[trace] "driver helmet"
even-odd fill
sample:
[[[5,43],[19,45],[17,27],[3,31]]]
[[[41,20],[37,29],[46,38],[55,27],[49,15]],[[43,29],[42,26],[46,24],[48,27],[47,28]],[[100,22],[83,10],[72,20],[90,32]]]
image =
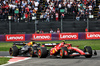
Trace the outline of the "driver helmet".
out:
[[[32,40],[31,39],[32,45],[36,43],[34,42],[36,41]]]
[[[32,44],[35,44],[35,41],[32,41]]]
[[[65,40],[61,41],[64,42],[65,45]]]

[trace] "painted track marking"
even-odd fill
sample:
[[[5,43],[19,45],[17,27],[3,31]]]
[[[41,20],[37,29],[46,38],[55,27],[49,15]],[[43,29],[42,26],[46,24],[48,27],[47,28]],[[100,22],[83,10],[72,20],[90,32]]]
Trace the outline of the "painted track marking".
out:
[[[30,57],[12,57],[8,62],[7,64],[0,65],[0,66],[4,66],[8,65],[19,62],[24,61],[32,58]]]

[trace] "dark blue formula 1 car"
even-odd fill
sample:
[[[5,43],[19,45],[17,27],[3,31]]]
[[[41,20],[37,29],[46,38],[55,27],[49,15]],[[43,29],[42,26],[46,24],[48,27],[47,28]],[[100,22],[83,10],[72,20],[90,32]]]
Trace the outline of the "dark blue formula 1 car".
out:
[[[38,49],[36,48],[40,47],[40,44],[27,45],[31,42],[27,43],[20,42],[22,43],[17,42],[19,43],[14,43],[13,45],[9,50],[10,57],[11,56],[28,56],[32,57],[37,56],[37,51]],[[18,46],[23,46],[20,48],[16,47]]]

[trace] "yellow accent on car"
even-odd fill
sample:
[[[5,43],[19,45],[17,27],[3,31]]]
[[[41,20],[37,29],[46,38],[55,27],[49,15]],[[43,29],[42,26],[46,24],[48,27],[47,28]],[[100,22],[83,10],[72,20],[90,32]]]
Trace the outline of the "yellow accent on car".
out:
[[[87,48],[86,51],[87,52],[88,52]]]
[[[55,53],[55,50],[53,48],[53,53]]]
[[[56,51],[57,51],[56,47],[55,50]]]

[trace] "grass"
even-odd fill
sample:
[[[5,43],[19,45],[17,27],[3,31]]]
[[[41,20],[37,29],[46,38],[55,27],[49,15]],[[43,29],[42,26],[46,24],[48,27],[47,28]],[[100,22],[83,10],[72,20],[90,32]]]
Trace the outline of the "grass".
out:
[[[0,45],[0,51],[8,51],[10,47],[11,47],[13,43],[1,42]]]
[[[10,58],[4,57],[0,57],[0,65],[7,63]]]
[[[100,50],[100,40],[74,40],[72,41],[66,41],[66,43],[71,43],[73,47],[74,46],[79,46],[80,49],[83,49],[85,45],[86,46],[91,46],[93,48],[91,49]],[[14,43],[2,42],[0,44],[0,51],[9,51],[9,49],[12,45]],[[63,41],[48,41],[42,42],[44,41],[40,42],[35,42],[38,43],[42,44],[45,43],[61,43]]]

